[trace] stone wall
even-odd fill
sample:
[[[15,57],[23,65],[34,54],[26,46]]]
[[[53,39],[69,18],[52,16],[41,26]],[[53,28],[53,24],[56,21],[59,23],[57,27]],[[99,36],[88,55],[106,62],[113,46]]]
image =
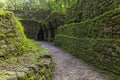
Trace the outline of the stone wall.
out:
[[[65,20],[64,14],[58,13],[54,13],[56,12],[52,13],[46,18],[45,18],[43,22],[42,21],[44,31],[45,33],[44,32],[45,35],[44,36],[47,41],[53,41],[57,32],[57,29],[59,26],[64,24],[64,20]]]
[[[55,40],[55,44],[68,51],[72,54],[97,67],[109,72],[116,74],[120,76],[120,53],[120,30],[120,9],[118,3],[120,2],[117,0],[104,0],[106,1],[100,0],[90,0],[89,2],[86,0],[79,0],[77,4],[81,4],[80,5],[76,5],[76,7],[72,7],[71,10],[78,9],[76,10],[75,10],[74,14],[70,12],[68,13],[71,13],[69,19],[73,20],[74,21],[68,21],[69,24],[64,24],[66,25],[60,26],[57,30],[57,34]],[[76,12],[78,10],[82,11],[82,15],[76,16],[79,12],[80,11]],[[78,18],[79,20],[75,21],[74,18]],[[88,4],[90,5],[87,5]],[[100,6],[101,5],[103,6]],[[80,6],[82,7],[79,7]],[[94,13],[96,14],[93,14]],[[74,16],[71,16],[72,15]]]
[[[82,21],[86,21],[86,19],[91,19],[95,17],[105,13],[106,12],[114,9],[119,7],[120,1],[118,0],[103,0],[105,1],[101,0],[88,0],[90,1],[86,0],[78,0],[77,4],[76,4],[71,8],[70,8],[68,12],[69,16],[68,14],[67,19],[68,24],[70,22],[78,21],[76,22]]]
[[[116,9],[106,12],[105,13],[100,15],[101,16],[98,16],[93,19],[87,20],[83,22],[77,23],[67,24],[63,26],[60,27],[57,32],[59,35],[59,33],[62,34],[76,37],[80,38],[87,37],[102,38],[120,38],[120,22],[119,24],[120,20],[120,14],[119,16],[120,12],[120,8],[116,8]]]
[[[25,31],[24,31],[26,35],[28,38],[37,40],[38,39],[38,35],[40,30],[40,27],[42,27],[41,23],[37,21],[31,20],[20,20],[22,24],[24,27]]]
[[[0,11],[0,80],[51,80],[53,68],[54,68],[54,64],[51,56],[47,54],[49,53],[48,52],[45,48],[41,47],[40,43],[36,43],[35,45],[35,42],[26,38],[23,27],[19,21],[16,18],[12,12],[6,11]]]
[[[45,62],[39,62],[35,64],[30,65],[21,69],[14,71],[7,71],[3,70],[3,72],[1,69],[2,75],[0,75],[0,80],[51,80],[53,70],[54,66],[52,58],[50,55],[45,55],[40,58],[45,58]]]
[[[20,20],[22,23],[24,27],[26,36],[31,39],[40,40],[42,39],[40,39],[38,38],[43,36],[43,39],[42,40],[51,41],[53,41],[56,33],[57,33],[57,29],[60,25],[64,24],[64,15],[63,14],[55,13],[51,13],[49,16],[42,21],[41,22],[36,20],[26,20],[28,19],[23,20],[25,19],[21,20],[23,19]],[[41,30],[43,31],[40,31]]]
[[[14,17],[13,13],[5,11],[1,11],[1,13],[4,12],[4,14],[0,14],[0,59],[5,58],[7,58],[11,56],[15,56],[22,55],[23,53],[27,53],[26,52],[29,48],[26,36],[25,37],[24,32],[23,27],[22,27],[20,22]]]

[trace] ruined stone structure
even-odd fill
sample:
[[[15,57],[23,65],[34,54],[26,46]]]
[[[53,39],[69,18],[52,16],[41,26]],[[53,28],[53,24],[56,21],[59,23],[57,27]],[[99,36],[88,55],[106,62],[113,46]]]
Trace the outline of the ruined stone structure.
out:
[[[27,44],[27,39],[25,35],[24,36],[24,32],[23,27],[22,27],[20,22],[14,17],[13,13],[5,11],[2,11],[5,13],[1,14],[0,15],[0,58],[7,58],[11,56],[16,56],[21,55],[26,52],[29,48],[29,46]]]
[[[0,80],[51,80],[52,73],[54,64],[53,63],[52,57],[49,54],[48,56],[48,51],[42,47],[42,51],[38,52],[36,52],[40,50],[38,49],[37,49],[34,43],[26,38],[23,27],[19,21],[16,18],[13,14],[12,12],[6,11],[0,11]],[[43,51],[45,52],[41,53],[44,55],[42,55],[39,53]],[[40,59],[44,60],[44,62],[41,62]],[[30,55],[37,55],[35,56],[28,56]],[[27,64],[24,62],[28,61]],[[33,58],[34,60],[32,63]],[[43,54],[45,53],[46,55]],[[40,45],[39,47],[41,47]],[[37,59],[37,63],[36,61]],[[29,62],[30,60],[31,62]],[[34,30],[34,27],[33,28]],[[31,45],[33,46],[30,46]]]
[[[70,52],[74,55],[90,63],[95,66],[113,73],[120,75],[120,34],[120,9],[119,7],[120,1],[118,0],[78,0],[77,4],[71,8],[69,10],[67,18],[66,24],[58,28],[57,33],[55,40],[56,45],[61,47]]]

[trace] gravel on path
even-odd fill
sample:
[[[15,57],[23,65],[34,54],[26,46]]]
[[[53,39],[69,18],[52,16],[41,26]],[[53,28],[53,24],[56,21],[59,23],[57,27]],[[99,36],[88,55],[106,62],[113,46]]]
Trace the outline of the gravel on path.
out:
[[[52,80],[113,80],[112,77],[109,76],[105,74],[102,71],[95,68],[89,65],[83,61],[71,55],[67,52],[61,49],[56,47],[52,44],[47,42],[41,42],[42,45],[49,50],[50,54],[54,55],[53,56],[53,58],[55,62],[55,69],[54,71]]]

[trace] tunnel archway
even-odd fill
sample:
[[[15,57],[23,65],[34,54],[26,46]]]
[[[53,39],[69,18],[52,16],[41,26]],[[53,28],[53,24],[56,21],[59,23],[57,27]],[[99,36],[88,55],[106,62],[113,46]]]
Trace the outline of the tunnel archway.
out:
[[[43,41],[44,39],[44,30],[41,28],[43,27],[41,27],[38,34],[38,39],[39,41]]]

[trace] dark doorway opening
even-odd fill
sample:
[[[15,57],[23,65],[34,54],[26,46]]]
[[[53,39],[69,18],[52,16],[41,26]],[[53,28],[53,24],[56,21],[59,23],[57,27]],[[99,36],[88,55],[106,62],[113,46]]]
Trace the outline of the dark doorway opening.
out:
[[[44,39],[44,32],[42,28],[43,27],[41,27],[38,34],[38,39],[39,41],[43,41]]]

